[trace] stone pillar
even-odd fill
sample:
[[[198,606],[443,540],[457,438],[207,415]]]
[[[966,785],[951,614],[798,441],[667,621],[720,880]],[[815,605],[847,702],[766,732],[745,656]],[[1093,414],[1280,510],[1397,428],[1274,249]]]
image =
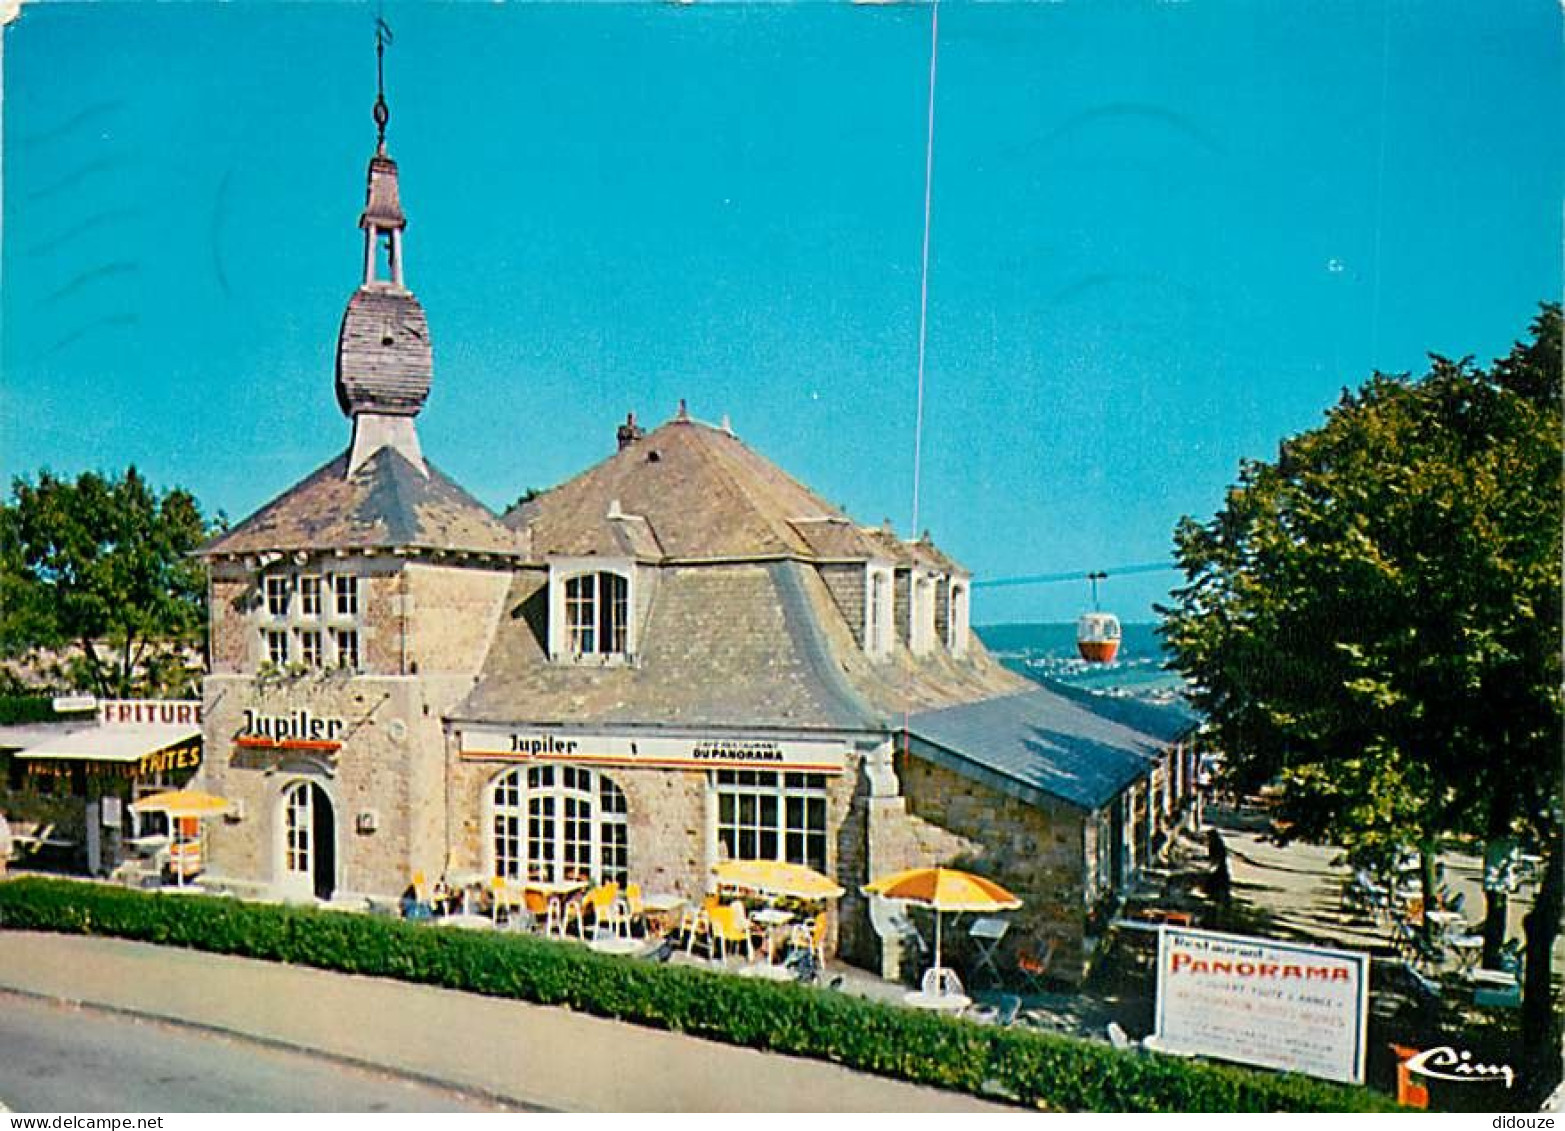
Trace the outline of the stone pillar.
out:
[[[864,757],[864,768],[869,787],[868,796],[864,799],[866,844],[865,849],[866,873],[871,880],[902,865],[901,853],[893,849],[906,817],[906,799],[902,797],[894,765],[894,739],[888,738]],[[904,938],[893,931],[885,930],[882,917],[870,913],[870,923],[879,939],[879,963],[881,976],[891,980],[899,979],[904,955]]]

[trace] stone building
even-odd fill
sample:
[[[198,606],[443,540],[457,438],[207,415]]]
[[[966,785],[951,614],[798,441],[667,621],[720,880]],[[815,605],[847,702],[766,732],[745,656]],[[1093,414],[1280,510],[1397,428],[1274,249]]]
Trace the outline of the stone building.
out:
[[[1175,816],[1193,778],[1180,718],[1036,685],[1000,667],[969,631],[971,575],[931,543],[860,525],[720,427],[679,414],[649,433],[628,418],[605,460],[499,519],[424,459],[414,424],[429,392],[434,360],[425,315],[405,283],[397,170],[382,141],[369,167],[363,283],[349,301],[338,344],[337,397],[353,428],[348,450],[209,545],[212,668],[205,689],[206,784],[242,808],[212,831],[209,854],[220,880],[304,898],[399,893],[416,873],[638,881],[644,889],[699,898],[723,857],[791,859],[833,875],[847,890],[832,921],[838,953],[870,967],[893,968],[906,940],[858,891],[869,878],[912,865],[959,861],[987,871],[1026,899],[1026,927],[1064,942],[1056,973],[1078,977],[1090,950],[1092,912],[1130,879]]]

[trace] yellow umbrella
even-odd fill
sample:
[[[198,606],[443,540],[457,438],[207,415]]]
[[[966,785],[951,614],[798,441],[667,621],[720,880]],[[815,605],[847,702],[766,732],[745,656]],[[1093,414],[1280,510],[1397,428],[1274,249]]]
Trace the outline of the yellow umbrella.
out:
[[[798,898],[811,900],[836,898],[844,894],[844,889],[829,878],[803,865],[783,862],[759,860],[732,860],[719,863],[714,870],[718,885],[746,889],[765,896]]]
[[[173,821],[188,818],[201,818],[225,814],[233,810],[232,803],[220,797],[195,790],[179,790],[150,795],[131,803],[130,810],[138,814],[153,812],[165,813]],[[174,836],[170,847],[171,863],[174,868],[178,886],[184,887],[186,865],[181,858],[186,853],[199,853],[199,839],[189,842],[181,841],[177,825],[173,829]]]
[[[941,966],[941,913],[946,912],[992,912],[1018,909],[1023,902],[1001,886],[985,878],[958,870],[936,867],[905,870],[873,881],[860,889],[866,894],[928,906],[936,912],[935,967]]]
[[[220,797],[195,790],[180,790],[160,793],[142,798],[130,804],[131,812],[139,813],[162,812],[173,818],[204,817],[226,814],[232,810],[232,803]]]

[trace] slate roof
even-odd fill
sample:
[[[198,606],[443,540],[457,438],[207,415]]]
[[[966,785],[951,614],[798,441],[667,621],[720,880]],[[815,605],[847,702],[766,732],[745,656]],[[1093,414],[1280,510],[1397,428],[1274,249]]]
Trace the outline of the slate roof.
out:
[[[388,282],[371,282],[356,290],[347,304],[340,328],[337,354],[336,395],[343,413],[351,416],[363,411],[392,415],[416,416],[426,401],[431,389],[433,358],[426,313],[411,292]]]
[[[788,561],[709,566],[671,566],[659,571],[634,665],[606,666],[547,662],[547,573],[529,569],[518,572],[478,685],[447,717],[467,721],[763,728],[863,731],[884,728],[885,720],[842,674],[810,606],[809,567]]]
[[[407,548],[521,556],[519,539],[492,512],[426,461],[427,476],[392,446],[376,452],[350,476],[346,475],[348,452],[339,456],[228,531],[210,541],[198,551],[201,555],[246,554],[268,551]]]
[[[921,543],[917,550],[889,535],[857,526],[847,515],[745,445],[732,432],[680,416],[639,438],[577,477],[513,509],[503,517],[507,525],[530,533],[534,555],[637,557],[642,560],[690,560],[790,556],[812,559],[891,557],[900,562],[925,557],[933,548]],[[615,502],[625,518],[609,518]]]
[[[1171,718],[1164,721],[1158,734],[1115,718],[1113,710],[1040,685],[1024,692],[912,714],[907,727],[913,752],[955,771],[1036,804],[1039,794],[1057,798],[1084,810],[1099,810],[1138,778],[1149,774],[1157,757],[1183,732]],[[1143,723],[1158,709],[1154,705],[1140,704]]]

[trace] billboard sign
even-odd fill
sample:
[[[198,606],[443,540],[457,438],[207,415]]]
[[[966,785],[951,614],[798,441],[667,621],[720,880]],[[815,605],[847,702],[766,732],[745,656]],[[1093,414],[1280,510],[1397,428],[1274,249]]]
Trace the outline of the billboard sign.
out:
[[[1192,929],[1164,927],[1159,933],[1156,1017],[1158,1047],[1349,1083],[1363,1083],[1364,1073],[1369,973],[1368,954]]]

